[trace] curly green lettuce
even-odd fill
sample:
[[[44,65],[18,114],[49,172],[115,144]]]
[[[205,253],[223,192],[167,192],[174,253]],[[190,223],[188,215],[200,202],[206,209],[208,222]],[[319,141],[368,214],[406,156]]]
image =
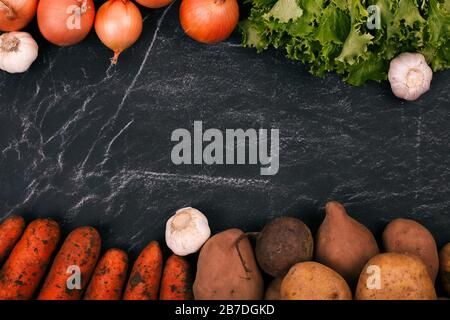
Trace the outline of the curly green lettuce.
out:
[[[297,60],[309,65],[311,73],[322,77],[328,72],[335,72],[342,76],[347,83],[357,86],[364,85],[368,80],[379,81],[386,80],[390,61],[402,52],[422,52],[434,71],[444,70],[450,68],[450,0],[246,0],[251,7],[250,16],[240,23],[244,46],[254,48],[260,52],[271,47],[284,49],[290,59]],[[372,14],[367,10],[371,6],[377,6],[381,15],[379,28],[368,28],[368,21]]]

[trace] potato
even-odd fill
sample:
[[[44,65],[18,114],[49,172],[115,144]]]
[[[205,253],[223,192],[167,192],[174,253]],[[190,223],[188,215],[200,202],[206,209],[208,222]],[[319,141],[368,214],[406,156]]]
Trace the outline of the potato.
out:
[[[450,243],[448,243],[441,249],[440,254],[440,276],[442,283],[444,289],[449,297],[450,297]]]
[[[410,254],[390,253],[385,253],[376,256],[369,260],[362,272],[357,287],[355,297],[358,300],[434,300],[437,298],[434,286],[426,267],[422,260],[418,257]]]
[[[208,240],[202,248],[199,255],[198,261],[196,278],[193,287],[194,295],[196,300],[258,300],[263,298],[264,292],[264,285],[262,277],[256,263],[251,245],[247,238],[242,239],[239,244],[239,248],[242,256],[242,261],[239,255],[236,244],[237,240],[244,234],[240,229],[230,229],[217,234]]]
[[[281,298],[288,300],[352,300],[352,294],[348,285],[340,275],[328,267],[316,262],[303,262],[293,266],[283,280],[281,286]]]
[[[388,252],[407,253],[418,256],[426,265],[432,281],[435,282],[439,268],[439,258],[436,243],[431,233],[424,227],[420,224],[412,220],[404,219],[397,219],[389,223],[385,229],[382,236],[385,249]]]
[[[295,218],[289,217],[281,217],[273,220],[264,227],[257,239],[255,251],[257,260],[261,268],[267,273],[275,277],[282,276],[286,274],[290,267],[297,263],[312,260],[314,243],[310,229],[301,221]]]
[[[281,292],[280,294],[281,287],[281,283],[283,279],[283,277],[278,277],[274,279],[270,282],[270,283],[266,290],[265,297],[264,299],[267,300],[281,300]]]
[[[362,269],[368,260],[379,253],[378,245],[372,233],[366,227],[347,215],[345,208],[339,202],[328,202],[325,208],[326,216],[318,231],[316,239],[316,251],[315,255],[317,261],[329,267],[343,276],[350,285],[355,286]]]

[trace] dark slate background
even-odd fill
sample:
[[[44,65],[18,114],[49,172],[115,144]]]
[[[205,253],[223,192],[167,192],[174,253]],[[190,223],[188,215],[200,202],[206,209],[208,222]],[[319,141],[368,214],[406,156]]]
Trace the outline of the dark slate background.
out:
[[[109,67],[110,50],[104,47],[93,32],[81,45],[65,48],[49,45],[33,30],[40,45],[40,56],[29,72],[20,75],[0,74],[0,219],[12,213],[24,214],[28,220],[38,217],[52,217],[61,223],[65,233],[80,225],[91,225],[100,229],[105,247],[118,246],[136,255],[150,240],[163,240],[166,219],[177,209],[186,206],[195,206],[207,215],[214,232],[235,226],[250,231],[259,230],[272,216],[289,215],[301,218],[315,230],[323,218],[323,207],[328,198],[344,202],[352,216],[364,223],[379,236],[383,227],[393,218],[404,217],[419,220],[432,231],[440,245],[450,241],[450,89],[449,72],[437,73],[433,82],[432,91],[415,103],[405,103],[393,97],[388,84],[371,83],[362,88],[349,87],[333,74],[323,79],[311,76],[301,64],[288,61],[282,52],[271,51],[261,54],[240,47],[239,34],[216,46],[207,46],[194,42],[183,33],[178,23],[178,3],[165,10],[142,10],[145,19],[143,35],[138,43],[122,55],[116,67]],[[205,128],[280,128],[280,172],[274,177],[259,176],[259,166],[176,166],[171,163],[171,132],[178,128],[192,129],[194,120],[202,120]]]

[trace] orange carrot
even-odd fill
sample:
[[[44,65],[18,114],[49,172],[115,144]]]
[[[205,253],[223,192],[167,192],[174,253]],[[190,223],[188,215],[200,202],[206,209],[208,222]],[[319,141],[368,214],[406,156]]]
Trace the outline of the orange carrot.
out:
[[[4,221],[0,226],[0,265],[3,263],[22,234],[25,227],[25,222],[22,217],[13,215],[4,220]]]
[[[190,265],[186,259],[182,257],[176,255],[172,255],[167,261],[164,270],[162,278],[160,294],[160,300],[193,300],[192,285],[192,277]]]
[[[87,284],[94,269],[101,250],[101,241],[100,236],[94,228],[90,227],[80,227],[71,232],[66,239],[57,255],[41,290],[38,297],[39,300],[79,300]],[[74,267],[79,268],[81,279],[78,288],[76,280],[77,271]]]
[[[124,300],[157,300],[162,270],[162,253],[158,242],[153,241],[144,249],[134,264],[124,295]]]
[[[96,268],[88,287],[83,300],[121,300],[122,292],[126,279],[128,264],[128,259],[127,255],[124,251],[117,249],[109,249],[100,260]]]
[[[55,221],[48,219],[39,219],[32,222],[26,229],[23,235],[11,253],[0,272],[0,300],[26,300],[31,299],[40,282],[43,277],[60,237],[60,230],[58,225]]]

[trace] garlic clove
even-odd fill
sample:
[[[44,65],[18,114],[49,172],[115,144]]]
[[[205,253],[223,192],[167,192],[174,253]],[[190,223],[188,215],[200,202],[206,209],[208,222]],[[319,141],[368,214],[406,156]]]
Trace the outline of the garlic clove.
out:
[[[432,70],[428,65],[423,55],[419,53],[403,53],[391,61],[388,77],[393,93],[398,97],[410,101],[416,100],[430,89],[433,74]]]
[[[176,255],[185,256],[198,251],[209,238],[211,234],[207,218],[198,210],[194,208],[188,207],[179,210],[167,221],[166,228],[166,242],[168,246]]]
[[[31,65],[36,59],[38,55],[38,46],[35,40],[31,36],[31,35],[25,32],[8,32],[10,33],[5,33],[0,36],[0,69],[10,73],[21,73],[27,71]]]

